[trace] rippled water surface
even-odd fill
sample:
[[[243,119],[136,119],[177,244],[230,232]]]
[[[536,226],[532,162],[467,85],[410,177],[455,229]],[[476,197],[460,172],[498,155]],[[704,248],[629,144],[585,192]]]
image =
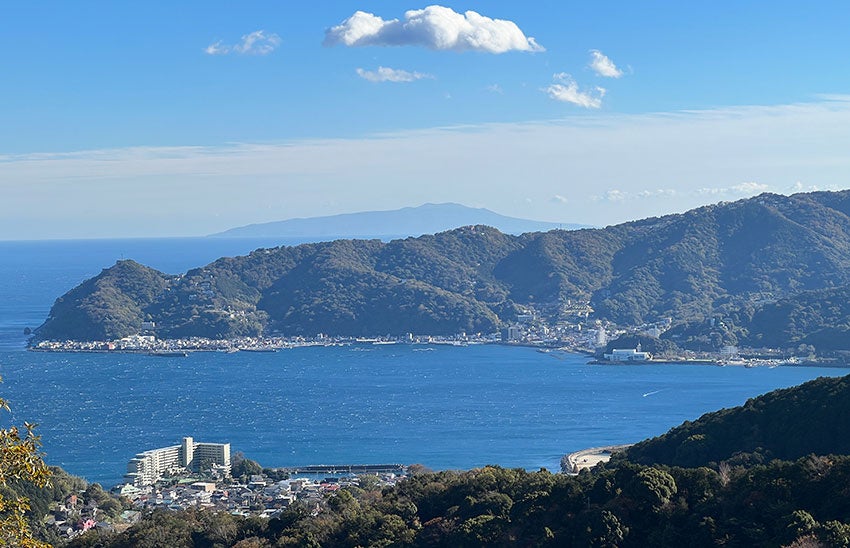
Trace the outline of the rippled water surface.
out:
[[[14,422],[37,421],[49,462],[109,486],[119,481],[127,462],[137,451],[177,443],[182,436],[191,435],[200,441],[227,442],[267,466],[317,464],[419,462],[434,468],[467,468],[493,463],[511,467],[556,469],[562,453],[590,446],[637,441],[712,410],[743,403],[748,397],[824,375],[842,374],[838,369],[758,368],[667,365],[621,366],[592,366],[581,356],[538,353],[531,349],[494,346],[447,347],[389,346],[370,346],[292,349],[274,353],[193,353],[187,358],[168,358],[139,355],[60,354],[13,352],[0,355],[4,395],[12,401]]]
[[[422,463],[433,468],[468,468],[492,463],[513,467],[557,469],[561,454],[586,447],[637,441],[712,410],[735,405],[775,388],[790,386],[818,376],[844,374],[842,369],[794,368],[752,369],[685,365],[591,366],[583,356],[537,352],[532,349],[494,346],[453,347],[388,345],[294,349],[273,353],[192,353],[187,359],[132,355],[31,353],[24,351],[23,327],[40,325],[56,297],[121,258],[132,258],[173,274],[221,256],[239,254],[269,243],[256,241],[129,240],[84,242],[0,242],[0,393],[12,402],[12,423],[38,422],[48,462],[108,486],[120,481],[128,460],[138,451],[177,443],[188,434],[201,441],[230,442],[235,449],[268,466],[358,463]]]

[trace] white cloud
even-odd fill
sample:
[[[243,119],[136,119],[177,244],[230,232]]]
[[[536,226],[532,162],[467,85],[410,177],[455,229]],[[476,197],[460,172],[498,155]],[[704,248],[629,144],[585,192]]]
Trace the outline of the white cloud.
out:
[[[447,7],[432,5],[423,9],[406,11],[403,22],[397,19],[386,20],[368,12],[358,11],[340,24],[327,30],[324,42],[326,46],[341,45],[352,47],[367,46],[402,46],[407,45],[420,46],[435,50],[476,51],[499,54],[510,51],[538,52],[546,50],[533,39],[525,35],[513,21],[493,19],[471,11],[460,14]]]
[[[477,125],[409,131],[344,139],[299,140],[267,144],[239,144],[204,147],[145,147],[57,153],[0,154],[0,238],[112,237],[204,234],[246,224],[297,217],[395,208],[427,202],[456,202],[479,205],[504,214],[556,222],[601,225],[676,212],[761,191],[830,190],[850,187],[850,131],[850,101],[818,101],[786,105],[730,107],[712,110],[631,115],[594,113],[541,122]],[[570,199],[566,204],[552,199],[556,194]]]
[[[206,47],[204,51],[209,55],[221,55],[229,53],[230,49],[230,46],[223,45],[221,41],[216,42]]]
[[[753,195],[768,191],[770,187],[766,184],[754,182],[746,182],[732,186],[731,190],[736,193],[743,195]]]
[[[635,196],[639,198],[668,198],[677,196],[678,192],[674,189],[646,189],[636,193]]]
[[[604,200],[618,202],[623,201],[627,198],[627,193],[621,190],[617,189],[613,189],[606,191],[603,197]]]
[[[569,203],[569,200],[565,197],[561,195],[555,194],[557,195],[552,196],[551,201],[555,203],[565,204]]]
[[[498,94],[504,94],[504,92],[502,88],[497,84],[491,84],[493,85],[488,85],[486,88],[487,91]]]
[[[266,55],[272,52],[280,45],[281,41],[280,37],[274,33],[267,33],[263,30],[258,30],[242,36],[241,42],[231,46],[218,41],[208,46],[204,51],[210,55],[224,55],[232,53],[247,55]]]
[[[822,189],[817,185],[807,185],[800,181],[796,181],[793,185],[788,188],[788,193],[810,192],[814,192]]]
[[[433,79],[433,75],[416,72],[412,72],[380,66],[374,71],[370,71],[360,68],[356,69],[357,74],[362,78],[371,82],[394,82],[398,83],[411,82],[423,79]]]
[[[581,91],[576,83],[568,73],[557,73],[553,77],[557,82],[550,85],[543,90],[553,99],[558,101],[571,103],[586,108],[599,109],[602,104],[602,99],[607,91],[603,88],[597,87],[592,91]]]
[[[588,65],[597,75],[612,78],[619,78],[623,75],[623,71],[617,67],[613,61],[601,52],[598,50],[591,50],[591,60]]]
[[[697,189],[696,193],[699,195],[720,196],[727,195],[743,197],[756,195],[770,190],[770,186],[766,184],[754,182],[746,182],[726,187],[705,187]]]

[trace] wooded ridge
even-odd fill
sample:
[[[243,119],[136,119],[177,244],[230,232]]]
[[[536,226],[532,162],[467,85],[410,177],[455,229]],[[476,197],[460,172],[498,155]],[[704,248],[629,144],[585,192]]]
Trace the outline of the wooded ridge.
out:
[[[46,322],[36,332],[36,340],[109,340],[141,332],[143,322],[153,322],[159,338],[260,336],[265,334],[300,335],[452,334],[460,332],[493,332],[530,308],[548,322],[563,322],[566,303],[589,302],[597,319],[633,326],[672,317],[674,327],[667,335],[684,347],[700,338],[714,344],[784,345],[790,342],[841,347],[838,336],[849,331],[847,296],[850,292],[850,191],[782,195],[766,194],[740,201],[707,206],[683,213],[602,228],[508,235],[486,226],[470,226],[432,235],[382,242],[378,240],[345,240],[257,250],[246,256],[221,259],[180,276],[169,276],[129,260],[121,261],[57,299]]]

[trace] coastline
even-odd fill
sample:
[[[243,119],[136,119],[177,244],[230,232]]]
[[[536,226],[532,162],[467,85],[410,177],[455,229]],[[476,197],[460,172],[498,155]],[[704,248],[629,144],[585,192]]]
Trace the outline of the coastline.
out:
[[[570,475],[577,475],[583,470],[594,468],[597,464],[608,462],[613,454],[625,450],[634,444],[620,444],[583,449],[566,455],[561,460],[561,472]]]
[[[488,345],[533,348],[540,352],[557,357],[557,353],[579,354],[587,357],[589,365],[623,366],[672,364],[754,368],[759,367],[826,367],[843,368],[850,367],[848,363],[832,358],[771,357],[759,355],[734,358],[727,356],[671,356],[646,360],[620,361],[600,359],[595,351],[583,345],[573,345],[566,341],[543,340],[533,341],[502,341],[496,336],[468,336],[464,335],[446,336],[362,337],[300,337],[247,337],[232,339],[211,339],[196,337],[181,339],[158,339],[151,335],[138,335],[111,341],[43,341],[29,344],[25,350],[33,352],[68,353],[115,353],[183,357],[194,352],[276,352],[295,348],[349,346],[354,345],[402,345],[411,346],[440,345],[453,346]]]

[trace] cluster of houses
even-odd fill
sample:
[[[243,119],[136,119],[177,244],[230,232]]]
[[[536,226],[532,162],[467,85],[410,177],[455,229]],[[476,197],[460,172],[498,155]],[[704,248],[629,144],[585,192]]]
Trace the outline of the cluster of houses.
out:
[[[96,528],[102,530],[111,531],[121,527],[126,528],[137,522],[141,517],[141,512],[137,510],[125,510],[116,519],[112,518],[99,506],[95,500],[84,501],[82,495],[72,494],[55,506],[45,520],[45,526],[61,538],[72,539],[88,531]]]
[[[126,484],[118,487],[115,492],[131,501],[137,511],[160,508],[171,510],[181,510],[195,508],[226,512],[236,515],[257,515],[270,518],[276,517],[291,504],[296,501],[302,501],[318,511],[320,503],[328,493],[333,493],[344,487],[359,485],[361,480],[357,477],[336,478],[332,477],[322,479],[301,477],[275,481],[267,475],[251,475],[248,483],[196,481],[190,478],[185,478],[168,485],[152,485],[141,487]],[[379,477],[382,485],[393,485],[402,477],[394,474],[385,474]]]
[[[85,503],[80,495],[73,494],[55,506],[45,522],[60,538],[72,539],[92,529],[111,531],[126,529],[140,520],[143,513],[154,509],[181,510],[193,508],[244,516],[255,515],[270,518],[276,517],[295,501],[302,501],[316,513],[320,512],[321,502],[327,495],[343,488],[360,485],[363,477],[292,478],[276,480],[263,474],[252,475],[247,483],[240,483],[233,480],[214,482],[195,479],[189,477],[173,478],[166,482],[138,487],[131,484],[123,484],[115,487],[111,493],[131,503],[132,509],[125,510],[116,518],[110,518],[93,500]],[[371,476],[370,481],[377,481],[380,486],[393,485],[405,476],[390,473]]]

